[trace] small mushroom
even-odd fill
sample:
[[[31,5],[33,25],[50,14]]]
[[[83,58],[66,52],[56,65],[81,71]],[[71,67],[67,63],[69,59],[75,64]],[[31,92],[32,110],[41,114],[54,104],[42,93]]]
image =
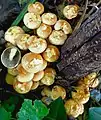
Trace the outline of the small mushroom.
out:
[[[55,69],[51,68],[46,68],[45,71],[47,73],[51,73],[55,76],[56,76],[56,72]]]
[[[77,101],[79,101],[79,103],[83,104],[87,103],[90,97],[90,95],[89,88],[86,86],[79,86],[81,85],[77,86],[76,90],[75,88],[76,92],[72,92],[72,98],[76,100]]]
[[[60,86],[54,86],[52,89],[51,97],[54,101],[55,100],[60,97],[63,99],[67,98],[66,97],[66,92],[64,88]]]
[[[35,36],[31,36],[28,40],[27,42],[28,46],[28,48],[31,52],[35,53],[39,54],[37,53],[42,53],[47,47],[47,43],[45,39],[39,38],[38,38]]]
[[[30,73],[25,70],[20,63],[19,66],[17,68],[18,72],[17,79],[19,82],[28,82],[32,80],[34,76],[34,73]]]
[[[72,19],[76,17],[77,17],[79,10],[79,6],[77,5],[67,5],[63,10],[63,12],[64,16],[68,19]]]
[[[95,80],[94,78],[94,81],[88,86],[91,88],[95,88],[99,85],[99,81],[97,77]]]
[[[41,79],[41,81],[43,84],[47,85],[47,86],[52,85],[54,82],[55,81],[55,75],[56,75],[56,73],[54,69],[54,72],[53,72],[53,69],[51,69],[51,71],[46,70],[49,68],[46,68],[44,72],[44,77]],[[55,73],[54,72],[55,72]]]
[[[9,47],[5,49],[1,55],[1,61],[4,66],[11,69],[16,67],[19,63],[21,58],[21,53],[17,47]]]
[[[89,87],[94,81],[97,76],[97,73],[94,72],[86,76],[80,80],[79,79],[78,85],[85,85]]]
[[[83,114],[84,110],[84,105],[79,103],[79,100],[78,102],[72,99],[70,99],[66,101],[64,106],[65,106],[66,111],[67,115],[74,116],[72,117],[76,118],[80,115]]]
[[[43,103],[47,104],[45,105],[50,105],[53,100],[49,97],[42,97],[42,99],[41,99]]]
[[[45,88],[41,91],[41,95],[44,96],[51,97],[51,89],[48,87],[43,87]]]
[[[30,91],[33,84],[33,82],[32,81],[26,82],[23,83],[18,81],[17,78],[14,80],[13,86],[14,90],[19,93],[22,94],[28,93]]]
[[[18,34],[24,34],[24,33],[23,29],[18,26],[13,26],[9,28],[5,33],[5,40],[13,44],[13,45],[17,45],[16,44],[15,40]]]
[[[15,78],[16,77],[12,75],[7,73],[6,78],[5,79],[7,84],[12,85],[13,85],[13,83]]]
[[[97,77],[97,73],[96,72],[92,72],[94,73],[91,73],[85,77],[88,78],[90,80],[95,79]]]
[[[55,30],[63,30],[65,34],[69,34],[72,33],[72,29],[70,24],[65,20],[58,20],[55,25],[55,27],[54,25]]]
[[[30,36],[29,34],[19,34],[15,40],[18,47],[22,50],[27,50],[28,48],[27,41]]]
[[[42,23],[38,29],[37,30],[37,35],[42,38],[44,39],[48,38],[52,31],[52,30],[51,26],[47,25],[43,23]]]
[[[54,79],[53,75],[50,73],[46,73],[48,74],[45,74],[43,78],[42,77],[41,82],[45,85],[49,86],[53,84],[55,80]]]
[[[66,39],[67,39],[67,35],[61,30],[57,31],[59,30],[53,30],[53,31],[49,37],[49,42],[54,45],[63,45],[64,44]]]
[[[21,63],[23,67],[27,72],[36,73],[40,71],[41,71],[41,70],[43,63],[43,59],[41,55],[39,54],[35,54],[30,52],[30,53],[25,54],[22,58],[22,59]]]
[[[32,90],[33,90],[37,89],[39,85],[39,81],[34,81],[32,86],[31,89]]]
[[[83,82],[84,80],[84,84],[89,86],[90,85],[95,81],[93,80],[97,77],[97,73],[94,72],[90,74],[86,76],[85,75]]]
[[[39,2],[35,2],[35,4],[29,4],[28,8],[28,12],[35,13],[37,16],[37,14],[40,15],[44,12],[44,8],[43,4],[42,4]]]
[[[6,42],[5,47],[7,48],[11,47],[15,47],[16,46],[9,42]]]
[[[42,54],[44,59],[49,62],[55,62],[57,59],[58,61],[58,59],[60,55],[60,53],[57,47],[52,45],[48,45],[47,49],[42,53],[44,54]]]
[[[44,13],[42,16],[42,22],[48,25],[54,25],[55,24],[57,20],[57,16],[53,13]]]
[[[37,74],[36,72],[32,80],[34,81],[38,81],[42,79],[44,75],[44,71],[42,70],[43,71],[39,71]]]
[[[40,15],[36,15],[33,13],[26,13],[23,20],[26,27],[28,27],[30,29],[35,29],[39,27],[41,23],[41,19]]]
[[[17,68],[11,68],[13,69],[8,68],[8,73],[13,76],[17,76],[18,75],[18,71]]]

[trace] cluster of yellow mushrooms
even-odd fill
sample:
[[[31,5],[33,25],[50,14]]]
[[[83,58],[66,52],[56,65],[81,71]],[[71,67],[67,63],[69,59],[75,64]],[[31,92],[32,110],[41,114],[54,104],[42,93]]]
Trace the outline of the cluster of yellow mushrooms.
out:
[[[43,97],[42,100],[45,104],[49,105],[52,101],[53,100],[58,99],[56,98],[61,97],[65,102],[65,106],[64,104],[66,111],[66,113],[71,116],[75,117],[75,118],[82,114],[84,111],[84,104],[87,103],[90,97],[90,89],[92,89],[98,86],[99,82],[99,80],[95,77],[97,77],[97,73],[93,72],[95,73],[92,73],[90,74],[78,81],[78,85],[75,88],[75,93],[73,90],[72,94],[72,98],[67,100],[66,99],[66,92],[64,88],[60,86],[57,85],[52,88],[52,91],[50,88],[46,87],[43,89],[41,93]]]
[[[56,72],[53,68],[49,67],[48,68],[48,63],[57,61],[60,55],[59,48],[55,46],[62,45],[63,45],[66,39],[67,39],[67,35],[72,33],[72,29],[70,24],[65,20],[60,19],[58,20],[57,16],[53,13],[44,13],[44,6],[39,2],[35,2],[37,3],[31,4],[28,7],[28,11],[25,15],[23,19],[24,25],[28,28],[33,30],[33,35],[28,34],[24,32],[24,31],[21,27],[17,26],[10,27],[6,32],[5,35],[5,40],[10,43],[14,46],[17,46],[21,51],[25,51],[24,57],[23,55],[21,61],[15,68],[8,68],[8,73],[6,77],[6,82],[11,85],[13,85],[13,88],[19,93],[23,94],[29,92],[30,90],[34,90],[39,87],[37,86],[44,85],[49,86],[53,84],[55,80]],[[41,93],[43,97],[42,101],[47,104],[50,104],[51,101],[57,99],[58,97],[62,97],[62,99],[66,101],[65,104],[66,111],[68,115],[71,115],[75,117],[83,113],[84,109],[83,103],[84,104],[88,101],[90,96],[89,87],[96,87],[97,84],[98,86],[98,79],[94,80],[96,77],[96,73],[92,73],[83,79],[79,81],[78,85],[76,88],[76,92],[72,92],[72,99],[66,100],[66,90],[62,87],[57,85],[52,88],[52,90],[48,87],[44,88]],[[76,5],[67,5],[63,10],[63,14],[67,19],[71,19],[75,18],[78,14],[79,7]],[[34,31],[36,31],[36,34],[34,34]],[[27,53],[25,52],[28,51]]]
[[[12,74],[14,77],[14,82],[11,82],[11,83],[16,91],[23,94],[35,89],[40,85],[45,85],[49,86],[53,84],[55,80],[56,72],[53,68],[49,68],[48,65],[49,62],[53,62],[57,61],[60,55],[60,53],[58,47],[55,46],[58,45],[63,45],[66,39],[68,34],[72,33],[72,29],[70,24],[65,20],[60,19],[58,20],[57,16],[53,13],[44,13],[44,6],[39,2],[35,2],[34,4],[30,4],[28,7],[28,11],[24,16],[23,21],[25,26],[30,29],[33,30],[33,35],[28,34],[24,32],[24,31],[21,27],[17,26],[13,26],[8,29],[5,33],[5,40],[13,45],[18,47],[21,51],[29,51],[23,56],[22,57],[21,62],[14,68],[8,68],[8,74],[6,78],[11,77]],[[70,6],[66,6],[63,10],[63,13],[66,18],[71,19],[77,16],[78,12],[78,6],[76,5],[68,5]],[[9,58],[13,58],[14,54],[13,52],[16,50],[12,49],[12,54],[10,55],[11,57]],[[10,82],[8,81],[7,81],[8,83]],[[36,30],[36,35],[35,33]]]
[[[99,82],[99,80],[95,77],[97,77],[97,73],[93,72],[95,73],[92,73],[88,75],[80,80],[79,79],[78,86],[75,87],[76,92],[72,92],[72,98],[66,101],[65,105],[66,111],[68,115],[71,115],[76,118],[77,117],[83,113],[84,111],[84,106],[83,104],[87,103],[90,97],[90,89],[92,89],[98,86]]]

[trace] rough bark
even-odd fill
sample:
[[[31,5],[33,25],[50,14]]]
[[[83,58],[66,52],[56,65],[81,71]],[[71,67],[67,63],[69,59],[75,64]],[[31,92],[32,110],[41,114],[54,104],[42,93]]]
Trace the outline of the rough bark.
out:
[[[98,10],[85,21],[78,30],[73,33],[66,41],[66,43],[62,46],[61,51],[62,58],[69,55],[73,50],[73,52],[75,51],[86,42],[92,37],[100,31],[101,31],[101,8],[98,9],[100,10]]]
[[[72,80],[76,80],[92,72],[101,70],[101,31],[101,7],[97,12],[93,14],[90,18],[86,20],[80,28],[68,38],[67,42],[63,45],[62,50],[61,48],[62,56],[60,62],[57,64],[58,70],[64,74],[66,78],[67,79]]]

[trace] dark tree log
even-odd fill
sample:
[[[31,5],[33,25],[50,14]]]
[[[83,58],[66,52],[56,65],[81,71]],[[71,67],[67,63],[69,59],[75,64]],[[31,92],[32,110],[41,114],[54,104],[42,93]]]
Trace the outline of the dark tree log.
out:
[[[63,56],[62,57],[60,61],[57,65],[59,71],[64,74],[66,79],[72,80],[76,80],[79,79],[92,72],[101,70],[101,31],[101,7],[97,12],[93,14],[90,18],[85,21],[80,28],[76,32],[72,34],[65,44],[63,46],[61,50]]]
[[[77,79],[78,79],[92,72],[101,70],[101,32],[99,33],[92,39],[87,42],[79,49],[68,58],[63,59],[57,66],[58,66],[59,71],[60,71],[65,75],[67,79],[72,79],[70,80]]]
[[[19,13],[21,9],[20,8],[18,1],[19,0],[0,0],[0,30],[7,30],[9,28],[11,24]]]
[[[92,37],[100,31],[101,31],[101,8],[98,9],[100,10],[97,10],[94,14],[89,17],[90,18],[86,20],[77,31],[76,31],[67,39],[66,43],[62,46],[61,51],[62,58],[69,55],[72,51],[74,52],[81,46],[86,42]]]

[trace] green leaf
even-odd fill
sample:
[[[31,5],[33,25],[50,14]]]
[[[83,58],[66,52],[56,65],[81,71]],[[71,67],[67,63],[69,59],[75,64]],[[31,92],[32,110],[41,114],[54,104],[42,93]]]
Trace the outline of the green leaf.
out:
[[[89,109],[89,120],[101,120],[101,107],[92,107],[90,108]]]
[[[33,120],[34,116],[35,110],[32,105],[32,100],[29,100],[25,99],[23,104],[22,105],[22,106],[19,112],[18,111],[18,116],[19,120]],[[36,119],[35,118],[35,120],[36,120]]]
[[[35,100],[34,105],[32,105],[32,100],[25,99],[19,112],[18,113],[18,120],[42,120],[42,118],[44,118],[49,112],[48,108],[39,100]]]
[[[87,103],[84,107],[84,113],[82,115],[82,119],[84,120],[88,120],[88,116],[89,118],[88,113],[88,105]]]
[[[3,107],[0,107],[0,120],[11,120],[11,113],[7,112]]]
[[[49,107],[50,109],[50,111],[47,117],[46,116],[44,120],[67,120],[67,117],[66,112],[64,107],[63,100],[60,98],[58,98],[58,99],[52,102]]]
[[[7,112],[11,112],[12,113],[15,109],[15,108],[19,101],[19,98],[15,96],[14,96],[12,97],[11,97],[7,100],[3,102],[2,103],[3,108],[4,107]]]
[[[34,107],[36,111],[37,116],[41,119],[40,120],[42,119],[49,114],[49,110],[47,109],[46,105],[41,102],[41,100],[35,100],[34,103]]]

